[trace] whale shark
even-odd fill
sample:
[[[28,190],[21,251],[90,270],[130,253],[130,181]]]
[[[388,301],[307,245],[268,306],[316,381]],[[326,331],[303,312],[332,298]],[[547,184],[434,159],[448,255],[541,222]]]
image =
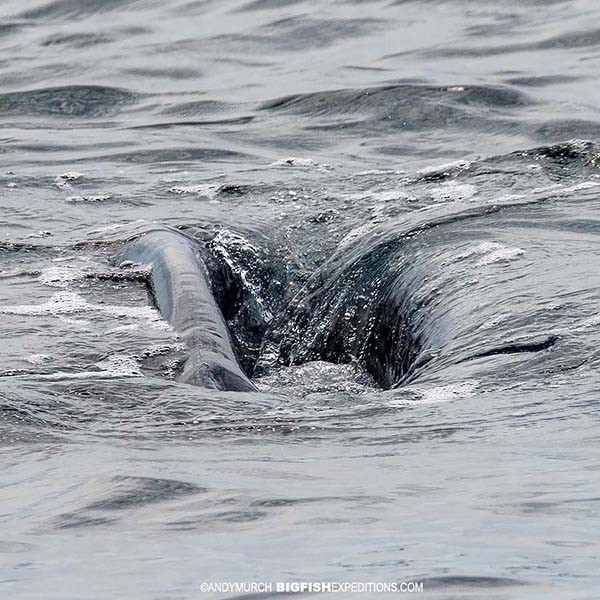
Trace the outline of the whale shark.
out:
[[[134,263],[148,269],[148,285],[154,301],[161,314],[178,334],[189,351],[189,356],[177,378],[182,382],[218,390],[251,392],[257,389],[244,372],[236,356],[230,333],[221,308],[215,299],[216,295],[227,295],[220,274],[214,269],[209,269],[210,257],[199,244],[181,232],[164,227],[146,232],[124,246],[113,257],[114,263],[123,265]]]

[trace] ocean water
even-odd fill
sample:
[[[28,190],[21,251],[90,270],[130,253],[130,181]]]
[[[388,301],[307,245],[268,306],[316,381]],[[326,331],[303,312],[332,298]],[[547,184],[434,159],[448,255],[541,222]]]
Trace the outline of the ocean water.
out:
[[[205,582],[423,582],[424,598],[593,599],[600,593],[600,350],[600,5],[592,0],[335,0],[6,0],[0,4],[0,569],[0,596],[12,600],[266,598],[284,595],[202,592]],[[120,268],[112,258],[126,241],[160,227],[178,229],[229,269],[241,293],[228,325],[241,363],[261,391],[254,393],[219,392],[182,383],[175,377],[189,350],[153,305],[142,268]]]

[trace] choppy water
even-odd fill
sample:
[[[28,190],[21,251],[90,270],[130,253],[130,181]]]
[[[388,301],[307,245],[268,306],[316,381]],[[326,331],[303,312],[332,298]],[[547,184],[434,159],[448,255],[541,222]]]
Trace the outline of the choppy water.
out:
[[[210,598],[199,593],[201,581],[423,581],[427,598],[595,598],[600,590],[600,540],[599,305],[600,125],[600,7],[592,0],[398,0],[394,1],[226,0],[14,0],[0,5],[0,203],[0,372],[0,582],[2,597],[19,599]],[[151,304],[143,280],[112,265],[111,254],[127,239],[164,225],[183,229],[233,271],[243,290],[243,304],[229,322],[244,367],[254,374],[261,393],[221,393],[179,383],[172,376],[188,351]]]

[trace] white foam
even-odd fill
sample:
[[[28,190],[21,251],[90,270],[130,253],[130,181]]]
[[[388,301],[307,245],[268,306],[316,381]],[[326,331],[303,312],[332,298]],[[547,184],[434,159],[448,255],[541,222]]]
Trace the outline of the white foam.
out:
[[[47,354],[35,354],[28,356],[25,360],[31,364],[36,365],[40,365],[49,362],[53,360],[51,356]]]
[[[214,200],[220,189],[220,186],[213,184],[198,184],[200,185],[182,186],[175,186],[170,188],[169,192],[180,195],[188,194],[192,194],[208,198]]]
[[[160,181],[167,183],[175,183],[184,179],[190,175],[189,171],[180,171],[170,170],[174,174],[171,176],[167,176],[160,178]]]
[[[130,323],[132,324],[124,325],[108,329],[104,333],[109,334],[124,332],[129,331],[134,331],[139,329],[139,324],[135,323]]]
[[[322,170],[331,170],[333,167],[327,164],[322,164],[317,162],[310,158],[292,157],[286,157],[288,158],[278,160],[272,163],[271,162],[271,166],[280,167],[291,167],[312,168],[316,168]]]
[[[574,185],[567,186],[557,183],[544,187],[535,188],[529,192],[529,195],[544,195],[548,199],[585,190],[594,188],[600,186],[600,182],[592,180],[588,180]]]
[[[588,318],[581,322],[578,326],[578,328],[583,329],[590,327],[593,327],[597,325],[600,325],[600,315],[595,315],[595,316]]]
[[[512,261],[525,254],[523,249],[516,247],[508,247],[495,242],[483,242],[475,246],[467,249],[456,256],[456,260],[462,260],[468,258],[479,257],[476,264],[481,266],[496,263],[504,263]]]
[[[117,317],[129,317],[137,319],[145,319],[147,323],[159,328],[169,330],[170,328],[167,322],[162,318],[157,310],[150,306],[125,306],[92,304],[75,292],[67,291],[63,291],[53,294],[46,303],[35,305],[24,305],[0,306],[0,313],[8,314],[34,316],[50,316],[71,315],[79,313],[102,313]]]
[[[430,191],[433,200],[440,203],[445,202],[471,200],[477,193],[477,189],[473,184],[460,183],[453,181],[449,181],[443,183]]]
[[[187,346],[182,343],[175,343],[171,344],[161,344],[149,346],[147,349],[142,352],[141,356],[148,358],[162,355],[171,352],[178,351],[182,351],[186,350]]]
[[[439,173],[455,171],[461,171],[467,169],[472,163],[472,161],[459,160],[457,161],[448,163],[436,166],[426,167],[417,171],[418,175],[429,175]]]
[[[429,388],[422,388],[418,386],[406,386],[400,389],[401,393],[409,392],[412,394],[416,394],[416,398],[401,397],[395,398],[389,403],[392,406],[404,406],[412,404],[432,404],[448,402],[462,399],[473,396],[479,384],[476,380],[466,380],[466,381]]]
[[[137,377],[142,376],[139,363],[137,361],[132,355],[123,355],[115,354],[117,355],[112,355],[96,363],[96,365],[102,372],[114,377],[127,376],[133,376]]]
[[[92,329],[92,321],[84,319],[80,319],[70,318],[66,316],[62,315],[58,315],[59,320],[64,323],[68,325],[73,325],[80,328],[84,330],[91,331]]]
[[[61,286],[65,284],[82,278],[85,274],[82,270],[67,266],[52,266],[41,271],[39,278],[39,281],[44,284],[50,286]]]
[[[142,377],[143,375],[138,361],[135,356],[127,354],[114,354],[108,356],[94,364],[92,368],[84,371],[58,371],[50,373],[33,373],[15,374],[14,377],[18,379],[29,379],[33,378],[47,380],[75,380],[105,378],[136,377]],[[42,354],[28,356],[27,361],[33,364],[38,365],[46,363],[54,359],[51,356]]]
[[[32,233],[27,236],[29,238],[43,238],[51,236],[53,234],[49,231],[45,230],[39,230],[39,231]]]
[[[369,232],[375,228],[374,224],[367,223],[354,228],[343,237],[340,241],[338,245],[339,248],[344,248],[348,246],[358,239],[365,236]]]
[[[478,386],[477,382],[473,380],[469,380],[463,382],[422,390],[423,402],[430,403],[439,402],[443,402],[460,399],[474,395],[474,393]]]
[[[514,316],[509,313],[500,313],[493,318],[483,322],[479,328],[483,330],[491,329],[500,324],[507,321]]]
[[[100,227],[94,229],[89,233],[102,233],[131,227],[132,225],[142,223],[146,223],[145,219],[139,219],[126,223],[116,223]]]
[[[504,203],[511,203],[519,200],[523,200],[526,196],[522,194],[508,193],[498,197],[487,199],[487,203],[493,204]]]
[[[65,181],[75,181],[84,177],[84,174],[79,172],[69,171],[71,172],[67,172],[60,174],[58,174],[55,179],[59,179]]]
[[[100,377],[107,378],[136,377],[144,376],[140,369],[140,365],[134,357],[129,355],[112,355],[94,364],[95,369],[77,372],[70,372],[60,371],[52,373],[34,375],[36,379],[54,380],[75,379],[73,380],[92,379]],[[27,375],[28,379],[33,375]]]
[[[568,332],[577,332],[584,331],[587,329],[599,326],[600,324],[600,314],[592,316],[570,326],[565,328],[557,329],[555,333]]]
[[[335,392],[345,392],[355,394],[360,394],[373,391],[375,385],[371,377],[354,365],[350,364],[341,365],[323,361],[312,361],[304,364],[278,368],[271,373],[254,381],[260,389],[267,391],[281,391],[287,388],[291,388],[294,394],[305,397],[315,394],[325,394]]]
[[[69,182],[75,181],[85,176],[81,173],[75,172],[66,172],[61,174],[57,174],[54,179],[54,183],[57,188],[63,190],[68,190],[72,188]]]
[[[47,302],[37,305],[26,305],[0,306],[0,312],[5,314],[28,315],[58,315],[73,314],[85,311],[90,310],[90,306],[84,298],[77,294],[72,292],[58,292],[51,297]]]
[[[241,280],[245,289],[249,291],[267,322],[273,318],[273,315],[264,302],[258,288],[253,282],[250,271],[235,261],[230,250],[242,251],[246,254],[250,254],[257,255],[257,250],[246,238],[222,228],[215,236],[213,241],[219,248],[221,257],[224,261]]]
[[[385,204],[394,203],[398,201],[409,201],[416,200],[416,196],[410,194],[403,189],[397,187],[393,189],[389,189],[373,191],[366,193],[365,192],[348,194],[346,197],[348,200],[365,202],[368,201],[373,201],[381,203],[379,206],[385,206]],[[371,211],[374,207],[370,207]]]
[[[477,264],[486,265],[497,263],[509,262],[525,254],[523,249],[516,247],[511,248],[495,243],[484,243],[477,247],[478,253],[482,255]]]
[[[111,199],[113,197],[108,194],[100,194],[96,195],[84,196],[79,195],[75,195],[67,197],[66,201],[70,203],[90,203],[103,202]]]
[[[375,192],[370,196],[374,199],[385,203],[394,201],[401,200],[413,199],[414,197],[407,193],[406,191],[397,189],[391,190],[383,190]]]
[[[362,176],[383,175],[402,175],[406,173],[405,171],[388,169],[374,169],[362,171],[355,173],[355,176]]]

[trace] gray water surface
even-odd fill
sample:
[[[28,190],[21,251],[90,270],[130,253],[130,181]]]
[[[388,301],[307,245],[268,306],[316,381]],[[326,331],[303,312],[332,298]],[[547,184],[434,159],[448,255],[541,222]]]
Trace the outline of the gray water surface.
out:
[[[234,597],[200,592],[202,581],[423,581],[425,598],[593,599],[600,592],[600,426],[598,411],[600,248],[600,7],[593,0],[340,0],[332,2],[313,0],[6,0],[0,7],[0,454],[0,590],[7,599],[181,599]],[[241,360],[260,393],[217,392],[178,382],[175,375],[188,350],[153,305],[141,275],[116,267],[110,259],[124,242],[157,227],[179,228],[229,268],[243,288],[243,306],[228,322]]]

